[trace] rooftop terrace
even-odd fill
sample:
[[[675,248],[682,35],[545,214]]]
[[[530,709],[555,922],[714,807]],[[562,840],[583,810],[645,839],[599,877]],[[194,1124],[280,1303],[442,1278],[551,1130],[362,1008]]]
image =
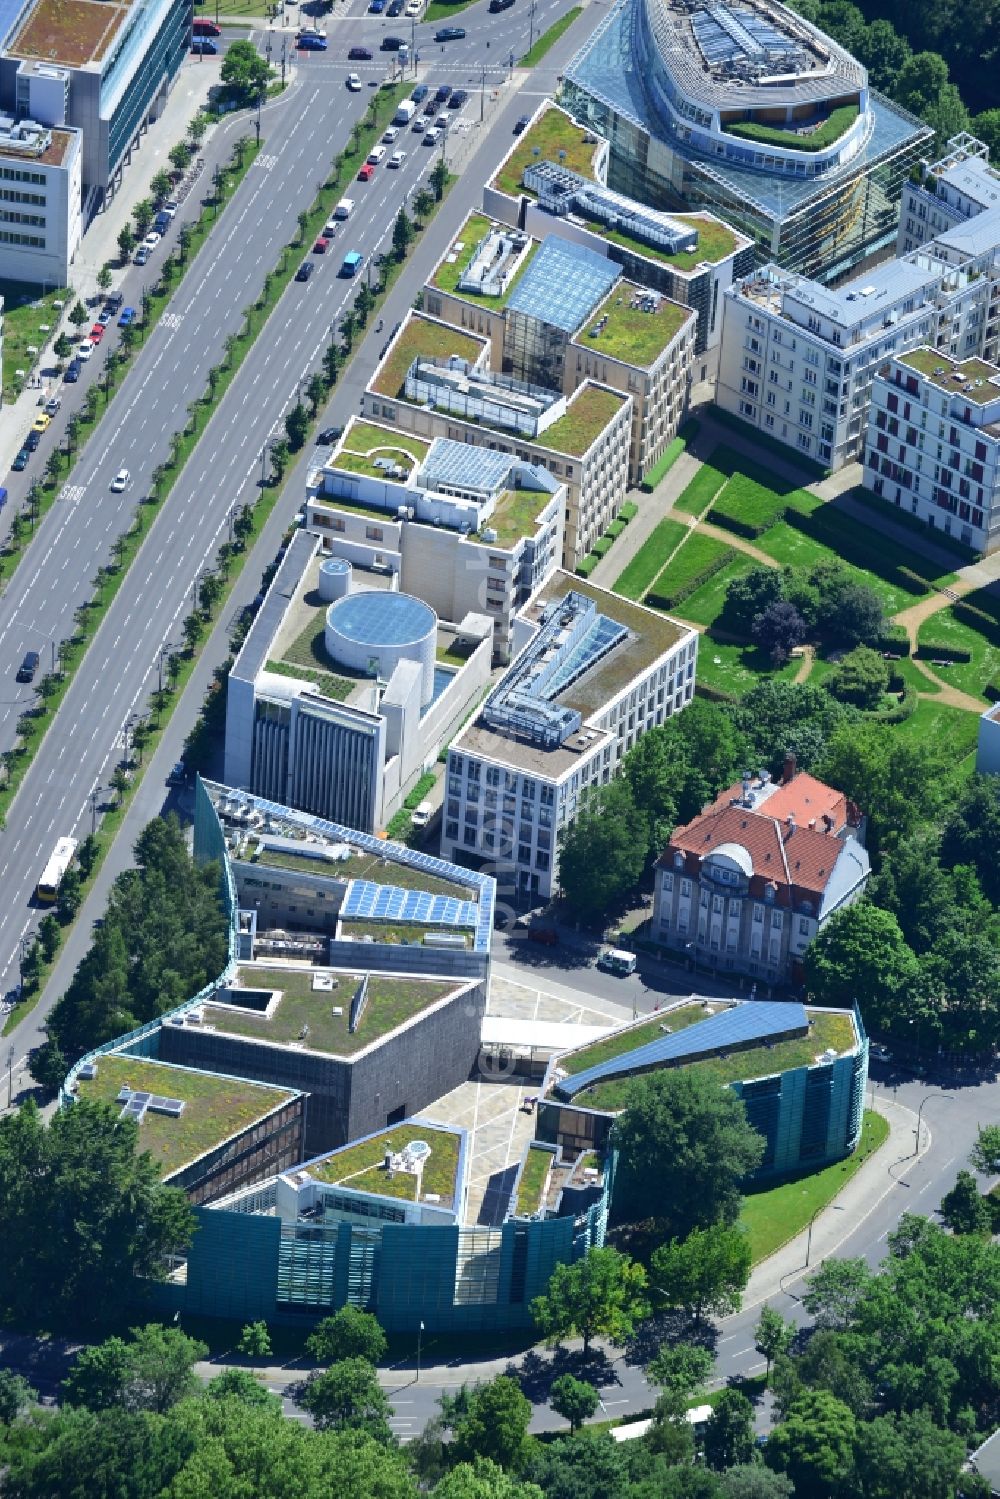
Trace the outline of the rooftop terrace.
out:
[[[419,314],[414,314],[404,325],[376,373],[371,388],[380,394],[392,397],[402,396],[406,375],[415,358],[421,355],[431,358],[445,358],[456,355],[473,363],[479,358],[486,346],[486,341]]]
[[[501,295],[483,294],[473,289],[459,288],[458,283],[470,265],[479,246],[493,228],[492,221],[483,214],[472,214],[466,221],[447,253],[431,277],[430,284],[442,292],[460,297],[485,308],[502,309],[530,263],[538,249],[538,241],[533,241],[514,275]],[[508,239],[512,232],[505,225],[501,231]]]
[[[214,1073],[197,1071],[116,1053],[107,1053],[98,1057],[96,1078],[79,1081],[78,1096],[82,1099],[101,1100],[113,1104],[123,1086],[185,1101],[185,1106],[179,1118],[147,1110],[139,1126],[139,1149],[150,1151],[167,1177],[296,1096],[291,1091]]]
[[[260,853],[253,852],[250,862],[264,866],[304,873],[340,881],[363,879],[377,883],[464,899],[476,899],[477,889],[443,879],[413,866],[378,857],[361,850],[354,851],[345,859],[316,857],[282,848],[265,847]]]
[[[231,988],[255,992],[279,990],[282,995],[270,1016],[252,1008],[233,1005],[210,1004],[204,1008],[204,1023],[221,1032],[278,1045],[295,1045],[304,1050],[342,1056],[354,1055],[459,988],[461,981],[396,978],[375,972],[369,975],[368,1000],[356,1033],[349,1031],[350,1006],[362,975],[336,970],[285,970],[267,965],[242,965]],[[334,987],[314,988],[317,981]]]
[[[375,464],[375,458],[391,459],[393,463],[407,470],[408,475],[426,459],[429,443],[407,433],[401,433],[395,429],[355,418],[326,465],[377,478],[385,477],[384,470]]]
[[[534,439],[536,445],[579,458],[586,453],[621,409],[627,398],[624,394],[586,380],[569,400],[565,413]]]
[[[270,646],[266,667],[268,671],[310,683],[326,696],[336,701],[347,701],[354,693],[362,706],[370,706],[371,684],[369,679],[356,676],[329,656],[324,643],[326,613],[329,606],[321,600],[318,587],[319,568],[323,557],[317,554],[307,565],[300,585],[287,603],[284,615]]]
[[[454,1207],[458,1191],[458,1173],[461,1143],[461,1134],[415,1120],[343,1148],[307,1166],[308,1172],[315,1180],[360,1191],[412,1201],[417,1201],[417,1175],[407,1171],[386,1172],[383,1164],[386,1153],[400,1154],[415,1141],[425,1141],[431,1149],[422,1171],[420,1199],[425,1200],[428,1194],[438,1195],[441,1207]]]
[[[669,346],[686,323],[693,322],[696,315],[692,310],[654,292],[623,282],[616,286],[580,329],[573,340],[575,344],[595,353],[643,368],[653,365]]]
[[[42,60],[71,67],[79,67],[102,60],[126,18],[131,7],[112,3],[108,0],[41,0],[9,43],[9,52],[15,56]]]
[[[519,540],[535,535],[539,515],[552,498],[547,492],[521,489],[511,490],[503,491],[485,527],[496,533],[496,541],[488,544],[506,548],[515,545]],[[481,533],[470,533],[470,540],[482,540]]]
[[[926,347],[921,347],[898,356],[899,362],[913,369],[935,386],[951,395],[961,396],[971,406],[1000,398],[1000,367],[977,358],[973,358],[958,362],[936,350]],[[969,383],[977,388],[971,391],[964,389]]]

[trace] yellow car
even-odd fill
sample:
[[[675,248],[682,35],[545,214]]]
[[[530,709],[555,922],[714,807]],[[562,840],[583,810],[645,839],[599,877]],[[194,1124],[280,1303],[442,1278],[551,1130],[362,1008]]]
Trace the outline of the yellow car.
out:
[[[51,417],[43,412],[37,415],[33,424],[33,430],[40,433],[44,433],[47,429],[51,422]]]

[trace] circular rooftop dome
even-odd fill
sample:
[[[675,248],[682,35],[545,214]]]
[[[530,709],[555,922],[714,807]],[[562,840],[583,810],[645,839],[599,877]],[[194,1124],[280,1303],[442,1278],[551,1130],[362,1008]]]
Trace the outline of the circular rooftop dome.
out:
[[[326,648],[333,660],[359,673],[374,674],[388,682],[401,661],[410,661],[419,666],[421,675],[420,702],[424,707],[433,697],[437,634],[437,616],[432,608],[415,596],[384,590],[367,590],[349,594],[333,603],[327,611],[324,638]]]
[[[727,859],[736,864],[737,866],[748,879],[753,875],[753,862],[748,850],[743,845],[733,842],[726,842],[713,849],[709,857]]]

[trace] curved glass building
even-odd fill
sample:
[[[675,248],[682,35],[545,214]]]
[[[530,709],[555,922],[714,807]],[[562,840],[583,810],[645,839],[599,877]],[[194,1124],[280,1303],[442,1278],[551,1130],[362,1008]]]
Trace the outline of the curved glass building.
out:
[[[902,181],[927,145],[930,129],[870,90],[866,71],[852,56],[800,16],[772,0],[742,0],[727,5],[704,0],[621,0],[574,60],[565,74],[563,101],[576,116],[609,140],[608,186],[663,209],[708,208],[755,238],[765,258],[820,279],[831,280],[894,239]]]

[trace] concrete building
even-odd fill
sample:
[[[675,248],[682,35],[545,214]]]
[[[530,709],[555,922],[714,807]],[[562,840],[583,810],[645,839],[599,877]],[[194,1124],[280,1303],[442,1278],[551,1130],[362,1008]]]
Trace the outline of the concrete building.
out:
[[[356,586],[348,560],[322,557],[319,537],[304,531],[295,534],[229,675],[224,773],[229,784],[366,832],[383,827],[477,699],[489,678],[493,646],[493,619],[472,613],[450,627],[440,623],[434,610],[419,598],[396,591],[397,574],[371,572]]]
[[[585,379],[567,400],[559,388],[541,387],[489,369],[487,339],[420,314],[410,314],[390,344],[361,401],[364,415],[426,440],[441,437],[487,452],[509,455],[523,463],[545,468],[565,489],[562,564],[575,567],[618,513],[627,491],[634,411],[631,395]]]
[[[980,718],[977,746],[976,771],[980,774],[1000,774],[1000,704],[994,703],[985,709]]]
[[[976,358],[957,361],[927,346],[889,360],[877,373],[873,382],[864,457],[867,486],[879,495],[979,552],[988,553],[1000,547],[1000,368]]]
[[[512,615],[561,562],[566,490],[547,469],[502,453],[476,449],[446,437],[426,442],[408,433],[352,418],[337,449],[308,483],[305,526],[321,538],[324,552],[365,569],[376,569],[397,579],[402,591],[424,600],[440,619],[458,624],[471,614],[491,618],[494,660],[509,661]],[[464,388],[466,401],[477,400],[479,385],[456,364],[421,366],[416,360],[406,385],[440,402]]]
[[[23,117],[16,121],[8,116],[0,116],[0,279],[60,287],[66,285],[82,232],[82,136],[78,128],[53,128]]]
[[[802,959],[807,947],[831,916],[862,896],[870,871],[860,813],[841,793],[796,770],[794,756],[788,757],[780,784],[763,772],[725,791],[694,820],[676,829],[657,865],[652,924],[652,939],[689,957],[690,961],[726,973],[742,972],[767,984],[802,981]]]
[[[974,136],[964,132],[949,140],[946,154],[932,163],[923,160],[903,185],[897,241],[897,255],[901,256],[982,213],[1000,206],[1000,176],[989,163],[988,148]]]
[[[157,116],[187,52],[192,20],[192,0],[67,0],[40,0],[18,8],[3,38],[0,62],[0,106],[18,119],[27,118],[53,128],[74,127],[82,133],[83,225],[87,225],[108,192],[113,190],[147,121]]]
[[[861,1137],[869,1043],[858,1011],[805,1008],[799,1003],[753,1001],[679,1001],[591,1046],[564,1053],[551,1060],[537,1104],[536,1137],[571,1152],[605,1148],[616,1116],[625,1106],[631,1080],[663,1069],[680,1067],[704,1070],[742,1098],[749,1122],[765,1139],[764,1155],[755,1180],[816,1168],[852,1153]]]
[[[871,90],[866,70],[847,52],[800,15],[773,0],[747,0],[703,9],[680,0],[619,0],[565,71],[562,98],[574,117],[609,142],[604,180],[616,191],[666,211],[707,208],[757,241],[762,257],[787,269],[833,281],[895,239],[901,185],[932,134],[929,128]]]
[[[472,867],[488,867],[525,893],[548,899],[558,887],[558,836],[574,819],[589,788],[607,783],[616,773],[621,759],[641,735],[686,706],[693,698],[698,632],[560,571],[543,587],[515,622],[513,665],[450,745],[441,841],[442,856]]]

